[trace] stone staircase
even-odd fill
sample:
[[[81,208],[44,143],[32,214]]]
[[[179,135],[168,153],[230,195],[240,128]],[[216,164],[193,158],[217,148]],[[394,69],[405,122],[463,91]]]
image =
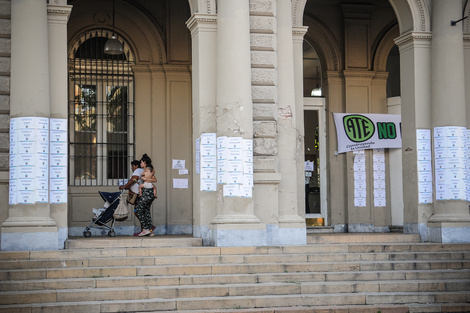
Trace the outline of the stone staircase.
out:
[[[315,242],[304,246],[274,247],[202,247],[199,238],[158,236],[147,238],[118,237],[110,238],[98,237],[69,239],[65,251],[34,251],[0,252],[0,312],[16,313],[21,312],[85,313],[104,312],[233,312],[294,313],[321,312],[325,313],[448,312],[470,312],[470,244],[433,244],[416,242],[420,239],[414,235],[392,234],[381,235],[347,234],[309,235],[308,242]]]

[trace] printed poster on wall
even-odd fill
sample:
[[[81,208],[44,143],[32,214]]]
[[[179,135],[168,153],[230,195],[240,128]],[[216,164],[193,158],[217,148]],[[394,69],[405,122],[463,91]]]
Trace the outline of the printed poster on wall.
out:
[[[466,170],[468,166],[466,135],[466,127],[448,126],[434,128],[434,135],[435,173],[436,179],[435,183],[436,189],[436,200],[467,200],[467,182],[465,178]]]
[[[19,117],[10,119],[10,153],[9,190],[9,205],[24,204],[33,204],[37,202],[48,203],[47,193],[48,187],[49,128],[49,119],[41,117]]]
[[[50,203],[60,204],[61,203],[67,203],[67,165],[68,161],[67,148],[67,119],[50,119],[50,134],[49,138],[50,142],[50,153],[49,157],[50,161],[50,178],[49,182],[50,190]]]
[[[203,133],[201,135],[197,150],[200,161],[200,186],[201,191],[217,191],[217,184],[223,184],[222,190],[225,197],[252,197],[252,189],[254,185],[253,174],[253,140],[240,137],[234,137],[224,136],[216,137],[216,133]]]
[[[369,149],[388,148],[401,148],[402,144],[401,137],[401,116],[389,114],[371,114],[349,113],[333,113],[337,133],[338,149],[338,153],[342,153],[352,151]]]

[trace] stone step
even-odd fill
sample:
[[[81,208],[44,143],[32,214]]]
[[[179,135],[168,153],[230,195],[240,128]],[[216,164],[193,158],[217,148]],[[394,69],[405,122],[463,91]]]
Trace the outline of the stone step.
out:
[[[340,262],[310,262],[280,263],[208,264],[166,265],[132,266],[93,267],[89,265],[77,267],[72,267],[7,270],[0,270],[0,280],[45,279],[101,277],[141,276],[200,275],[239,274],[262,273],[280,273],[285,272],[290,273],[299,272],[372,271],[407,270],[436,270],[441,269],[455,270],[470,269],[470,260],[405,260],[401,261],[362,261]]]
[[[421,242],[421,238],[419,234],[388,233],[319,233],[307,232],[307,244],[322,244],[329,243],[327,244],[348,243],[416,243]]]
[[[22,269],[92,267],[135,266],[170,265],[176,264],[180,265],[191,264],[221,264],[274,263],[322,262],[343,262],[366,261],[395,261],[418,260],[470,260],[470,252],[424,252],[408,253],[404,252],[390,253],[378,252],[380,253],[328,253],[306,254],[275,254],[229,255],[176,256],[146,256],[124,257],[120,256],[108,257],[89,257],[84,260],[82,254],[77,255],[75,259],[41,259],[33,260],[29,259],[11,260],[4,260],[0,261],[0,269],[5,270]]]
[[[470,312],[470,303],[465,303],[447,304],[422,304],[400,305],[368,305],[328,306],[291,307],[265,308],[259,308],[243,309],[239,308],[233,309],[225,308],[223,311],[219,310],[179,310],[178,313],[218,313],[222,312],[227,313],[314,313],[375,313],[379,312],[384,313],[412,313],[435,312],[441,312],[454,313],[459,312],[466,313]],[[146,313],[174,313],[174,311],[146,311]]]
[[[76,248],[58,251],[36,251],[0,252],[0,312],[52,312],[56,313],[71,312],[139,312],[190,311],[199,310],[204,312],[264,308],[262,312],[282,312],[280,308],[338,307],[338,312],[364,312],[360,308],[374,309],[387,308],[392,312],[424,312],[469,312],[470,268],[470,244],[432,244],[417,242],[372,242],[321,244],[286,247],[218,247],[186,246],[156,246],[151,242],[154,238],[130,238],[121,243],[115,238],[97,238],[91,246],[87,238],[79,238]]]
[[[332,294],[286,295],[211,297],[159,299],[145,299],[93,301],[46,303],[15,305],[0,305],[0,312],[16,313],[31,312],[53,313],[64,312],[85,313],[102,312],[152,312],[171,311],[218,310],[222,312],[221,308],[228,309],[261,308],[273,308],[323,306],[359,306],[378,307],[411,303],[415,306],[439,308],[452,301],[454,307],[461,303],[463,307],[468,308],[468,291],[463,292],[425,292],[421,293],[407,292],[381,293],[340,293]],[[443,312],[441,311],[429,311],[433,312]],[[270,312],[264,310],[261,312]]]
[[[158,235],[153,237],[143,237],[125,236],[111,237],[102,236],[85,238],[83,237],[72,237],[67,240],[65,244],[66,249],[112,248],[136,248],[141,247],[145,248],[172,247],[187,247],[202,246],[202,238],[194,238],[189,235]],[[384,233],[307,233],[307,243],[310,244],[367,243],[421,243],[420,234]]]
[[[44,290],[17,292],[9,291],[0,293],[0,305],[42,303],[69,302],[111,300],[160,299],[199,298],[212,297],[257,296],[280,295],[302,295],[307,296],[321,294],[346,294],[359,293],[376,294],[399,293],[458,292],[462,290],[470,290],[470,280],[454,280],[420,281],[394,281],[378,282],[374,281],[338,282],[297,282],[269,283],[206,285],[202,286],[180,285],[182,286],[128,287],[124,288],[120,287],[81,289],[51,290]]]
[[[121,236],[109,238],[111,237],[91,237],[87,238],[81,237],[72,237],[65,241],[65,249],[78,249],[109,248],[147,248],[170,247],[198,247],[202,246],[202,238],[194,238],[188,235],[159,235],[152,237]]]
[[[455,244],[405,243],[393,244],[321,244],[301,246],[271,247],[228,247],[224,248],[214,247],[188,247],[166,248],[111,248],[80,249],[49,251],[11,251],[13,252],[0,251],[0,261],[3,260],[63,260],[97,258],[151,257],[162,256],[218,256],[239,255],[243,256],[250,255],[274,255],[307,254],[312,255],[325,254],[380,253],[385,253],[434,252],[438,253],[447,252],[460,252],[468,254],[470,251],[470,244]]]
[[[112,288],[116,286],[125,287],[143,287],[193,285],[228,284],[284,283],[325,282],[329,283],[346,281],[350,283],[361,281],[414,281],[418,280],[422,281],[459,280],[470,280],[470,270],[459,270],[405,271],[394,270],[392,271],[365,271],[359,272],[355,271],[349,272],[324,272],[306,273],[302,272],[290,273],[280,273],[221,275],[143,276],[115,277],[91,277],[81,278],[47,279],[13,280],[0,282],[0,291],[19,291],[65,289],[108,288]]]

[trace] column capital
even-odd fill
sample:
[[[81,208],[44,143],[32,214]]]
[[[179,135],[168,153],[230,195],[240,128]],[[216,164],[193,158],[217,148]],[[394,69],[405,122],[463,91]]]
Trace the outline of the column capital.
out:
[[[194,13],[186,23],[187,27],[190,31],[193,37],[198,31],[202,30],[209,31],[214,31],[217,27],[217,15],[211,14],[206,14]]]
[[[431,32],[410,32],[403,35],[402,35],[395,39],[395,43],[399,48],[401,51],[406,50],[414,46],[430,47],[431,44],[432,34]]]
[[[292,28],[292,34],[294,43],[295,42],[300,41],[298,42],[303,42],[304,36],[308,30],[308,27],[306,26],[297,26]]]
[[[72,10],[72,6],[70,5],[64,5],[48,4],[47,7],[48,19],[51,20],[57,21],[67,22],[70,16]]]

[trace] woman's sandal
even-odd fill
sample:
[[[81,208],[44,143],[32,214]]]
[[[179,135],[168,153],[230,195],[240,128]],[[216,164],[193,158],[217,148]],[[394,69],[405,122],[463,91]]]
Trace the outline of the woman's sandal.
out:
[[[141,231],[138,235],[139,237],[146,236],[150,235],[152,232],[148,230],[145,230]]]

